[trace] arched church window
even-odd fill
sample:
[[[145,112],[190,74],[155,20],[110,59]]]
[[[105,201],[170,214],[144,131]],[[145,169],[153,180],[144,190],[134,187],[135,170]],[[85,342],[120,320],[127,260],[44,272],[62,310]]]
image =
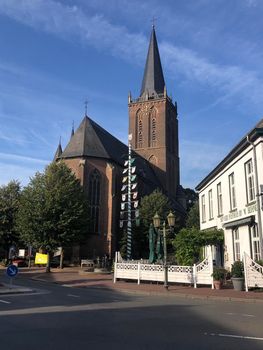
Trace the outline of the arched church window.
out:
[[[142,114],[140,110],[139,110],[136,115],[136,148],[142,148],[143,146],[143,125]]]
[[[90,229],[91,233],[98,233],[99,231],[99,221],[100,201],[100,197],[101,177],[100,172],[96,169],[94,169],[90,175],[89,180],[89,189],[88,196],[90,212]]]
[[[156,147],[157,145],[157,136],[156,119],[156,115],[157,113],[155,108],[152,108],[149,114],[149,147]]]

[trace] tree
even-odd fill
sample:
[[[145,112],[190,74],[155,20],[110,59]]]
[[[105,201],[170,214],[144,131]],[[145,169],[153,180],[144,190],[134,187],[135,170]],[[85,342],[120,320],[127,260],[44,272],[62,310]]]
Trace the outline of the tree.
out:
[[[155,190],[149,195],[144,196],[141,200],[139,211],[140,211],[141,226],[133,229],[133,258],[149,258],[149,241],[148,237],[149,231],[149,227],[153,220],[153,216],[158,213],[162,219],[165,219],[172,207],[170,203],[168,198],[159,190]]]
[[[199,203],[197,202],[195,202],[189,211],[188,214],[186,222],[186,227],[189,228],[193,227],[197,229],[200,229],[200,225],[199,208]]]
[[[190,227],[192,228],[184,228],[179,231],[175,238],[174,243],[176,259],[179,265],[192,265],[198,261],[199,259],[201,246],[200,245],[200,236],[199,238],[200,231],[194,227]]]
[[[53,252],[59,247],[64,248],[74,243],[78,243],[84,238],[87,233],[88,221],[88,205],[81,185],[69,168],[62,162],[58,163],[53,163],[48,166],[43,174],[37,173],[31,180],[28,186],[24,188],[21,197],[21,205],[18,212],[17,224],[23,241],[30,244],[35,248],[45,250],[49,256]],[[47,272],[51,271],[48,257]]]
[[[194,190],[189,188],[184,188],[183,191],[185,195],[186,203],[186,209],[188,213],[189,211],[192,207],[198,200],[198,194]]]
[[[8,258],[8,254],[10,246],[17,244],[19,238],[17,230],[15,225],[16,219],[16,215],[18,211],[19,206],[20,192],[21,194],[20,187],[20,183],[14,180],[5,185],[0,187],[0,245],[5,249],[6,258]]]
[[[197,262],[202,258],[202,248],[208,245],[220,245],[224,242],[224,237],[223,230],[219,229],[212,229],[201,231],[195,227],[187,227],[189,228],[184,228],[178,233],[173,242],[175,249],[176,254],[176,258],[179,264],[186,265],[192,265]]]
[[[171,209],[171,205],[168,198],[158,189],[154,191],[149,195],[144,196],[141,200],[140,207],[140,218],[141,218],[144,225],[148,228],[152,222],[154,214],[157,212],[162,219],[166,218],[168,214]]]

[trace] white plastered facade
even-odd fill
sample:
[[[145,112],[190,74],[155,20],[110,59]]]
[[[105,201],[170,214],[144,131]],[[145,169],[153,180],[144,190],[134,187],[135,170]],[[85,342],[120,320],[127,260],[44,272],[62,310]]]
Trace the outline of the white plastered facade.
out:
[[[201,230],[216,228],[224,230],[224,240],[223,263],[226,268],[230,269],[234,261],[241,260],[244,252],[248,254],[254,260],[262,259],[262,222],[263,218],[262,203],[263,167],[263,135],[255,128],[247,137],[243,138],[240,142],[227,156],[197,187],[199,193],[200,225]],[[214,259],[218,264],[222,260],[215,253]]]

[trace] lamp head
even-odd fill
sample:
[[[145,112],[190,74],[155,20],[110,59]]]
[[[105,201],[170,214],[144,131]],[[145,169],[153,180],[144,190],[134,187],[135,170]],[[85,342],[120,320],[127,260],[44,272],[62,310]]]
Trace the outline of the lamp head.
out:
[[[157,212],[156,213],[153,218],[153,224],[155,228],[159,228],[160,226],[160,217]]]
[[[175,215],[170,211],[169,215],[168,213],[167,219],[169,227],[174,227],[175,225]]]

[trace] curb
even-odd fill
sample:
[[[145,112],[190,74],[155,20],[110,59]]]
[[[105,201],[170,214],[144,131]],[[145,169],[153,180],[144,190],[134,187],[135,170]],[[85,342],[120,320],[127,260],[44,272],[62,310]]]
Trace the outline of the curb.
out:
[[[127,294],[148,295],[163,296],[171,298],[172,297],[178,297],[188,299],[211,300],[222,301],[237,302],[256,303],[263,303],[263,300],[259,299],[250,299],[234,297],[223,296],[203,295],[199,295],[169,292],[169,291],[165,292],[153,291],[131,290],[123,288],[113,288],[110,290],[117,290],[120,292]],[[100,289],[109,290],[109,288],[100,286],[101,287],[98,287],[94,285],[95,286],[79,286],[79,288],[85,288],[89,287],[95,289]]]
[[[256,303],[263,304],[263,299],[246,298],[229,296],[222,296],[204,295],[200,295],[188,293],[179,293],[166,291],[160,292],[162,291],[149,291],[143,290],[129,289],[118,287],[112,287],[92,285],[79,285],[77,284],[73,285],[71,284],[67,286],[67,282],[52,281],[48,281],[37,277],[32,277],[29,279],[41,282],[49,283],[58,284],[62,286],[74,288],[83,288],[102,289],[108,292],[110,288],[112,292],[113,291],[117,291],[128,294],[143,295],[147,296],[152,295],[169,297],[177,297],[189,299],[205,300],[209,301],[210,300],[219,301],[224,302],[222,301],[233,302],[242,302],[254,304]]]

